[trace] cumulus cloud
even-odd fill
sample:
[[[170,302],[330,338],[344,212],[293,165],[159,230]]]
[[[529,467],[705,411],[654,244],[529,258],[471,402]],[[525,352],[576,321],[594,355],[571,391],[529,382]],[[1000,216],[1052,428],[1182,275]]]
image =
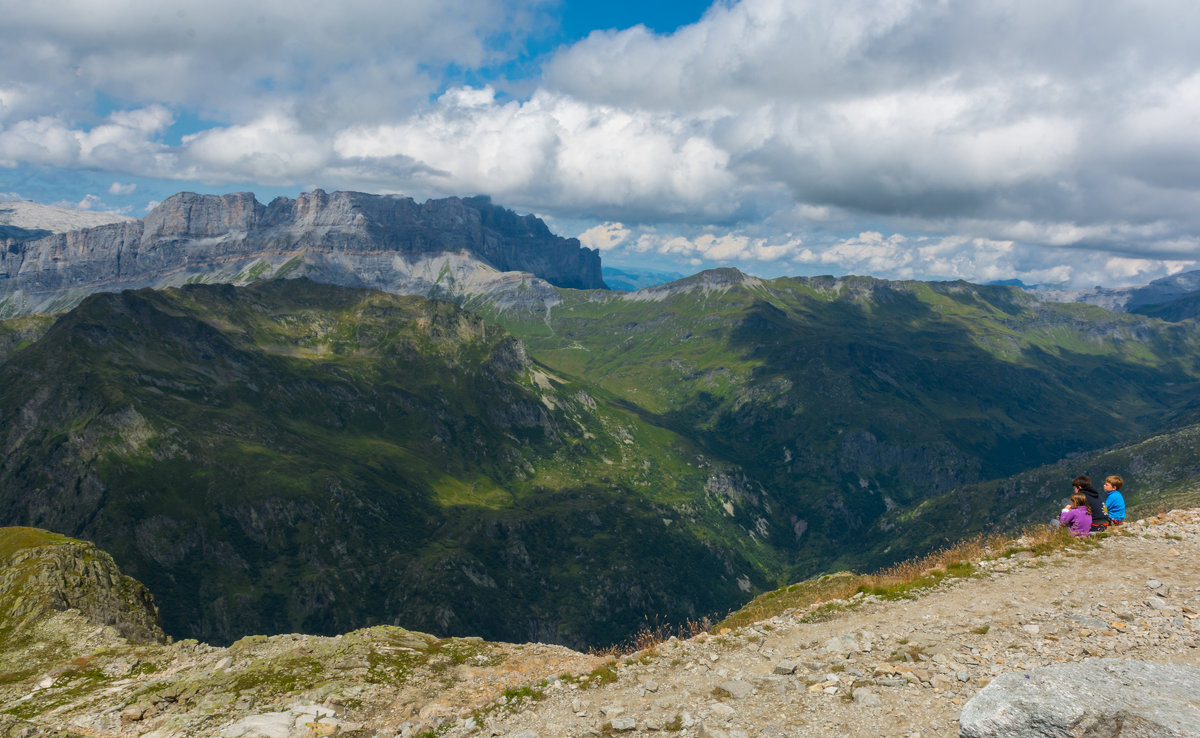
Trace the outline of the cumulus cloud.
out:
[[[120,196],[132,194],[136,191],[137,185],[133,183],[123,184],[115,181],[108,187],[108,193],[112,195],[118,195]]]
[[[917,233],[956,235],[964,254],[976,244],[1018,239],[1054,258],[1080,259],[1056,246],[1160,255],[1171,247],[1191,248],[1182,237],[1200,227],[1196,208],[1200,186],[1200,75],[1200,54],[1191,40],[1200,25],[1181,3],[1032,3],[968,3],[745,0],[713,7],[701,22],[664,37],[640,28],[594,35],[560,52],[546,68],[547,85],[595,105],[632,104],[645,111],[669,110],[707,122],[712,142],[726,153],[740,184],[765,193],[773,183],[788,188],[797,204],[793,219],[811,216],[885,219]],[[916,259],[911,238],[888,254],[874,244],[849,240],[821,253],[847,268],[906,270],[901,264]],[[962,273],[976,278],[994,271],[989,267],[969,268],[936,261],[947,276]],[[1085,33],[1061,33],[1085,16],[1090,19]]]
[[[625,242],[631,234],[630,230],[620,223],[607,222],[592,227],[579,234],[577,238],[584,246],[602,251],[608,251]]]
[[[667,114],[655,115],[605,106],[592,106],[562,95],[538,92],[527,101],[496,102],[494,89],[455,88],[442,95],[435,108],[398,124],[350,129],[336,136],[334,149],[343,158],[367,160],[400,156],[427,165],[420,177],[425,188],[447,192],[481,190],[524,202],[538,202],[543,209],[572,211],[602,217],[604,213],[621,213],[626,219],[671,217],[680,215],[721,218],[738,206],[730,197],[738,185],[729,169],[728,154],[716,145],[695,122]]]
[[[630,228],[618,223],[607,223],[591,228],[578,236],[585,245],[594,245],[617,258],[644,255],[681,258],[694,265],[707,263],[732,265],[741,264],[753,269],[795,257],[801,250],[802,240],[787,234],[772,237],[754,236],[742,233],[696,231],[687,233],[663,232],[654,227],[640,227]]]
[[[0,62],[0,167],[29,164],[218,183],[308,184],[426,195],[489,193],[500,203],[594,226],[581,228],[580,241],[617,256],[674,258],[694,266],[744,262],[750,269],[856,271],[889,276],[1073,282],[1154,278],[1196,260],[1200,253],[1200,18],[1189,1],[945,3],[932,0],[719,0],[695,23],[664,35],[640,27],[595,33],[547,57],[538,77],[509,84],[505,65],[546,22],[553,0],[348,0],[343,3],[214,0],[200,8],[169,8],[148,0],[68,1],[53,8],[31,3],[5,10],[12,43]],[[174,141],[168,133],[184,113],[217,122]],[[97,89],[126,109],[95,119],[91,104]],[[491,84],[462,84],[461,70],[478,70]]]
[[[280,104],[294,104],[312,126],[399,114],[441,84],[436,71],[449,66],[471,69],[502,60],[519,50],[526,30],[545,26],[545,0],[346,0],[336,3],[307,0],[262,0],[251,5],[235,0],[212,0],[195,7],[147,0],[65,0],[54,3],[9,4],[5,9],[6,53],[0,57],[0,79],[25,81],[29,86],[27,105],[74,109],[96,89],[118,99],[151,100],[225,117],[250,119]]]
[[[91,211],[124,214],[128,213],[133,209],[127,206],[123,207],[116,207],[106,204],[102,198],[95,194],[90,193],[85,195],[80,201],[58,201],[51,204],[57,207],[83,211]]]
[[[216,176],[256,180],[270,183],[295,181],[317,171],[329,161],[330,151],[325,139],[302,130],[294,119],[281,115],[269,115],[246,124],[214,129],[184,137],[182,145],[185,153],[181,158],[186,167],[187,176],[204,179]]]
[[[141,109],[115,112],[105,121],[88,129],[74,128],[62,119],[46,116],[20,122],[0,130],[0,164],[14,167],[17,162],[43,164],[68,168],[91,168],[121,171],[142,171],[148,174],[161,174],[162,164],[158,157],[167,147],[154,140],[172,121],[173,117],[165,107],[156,105]]]

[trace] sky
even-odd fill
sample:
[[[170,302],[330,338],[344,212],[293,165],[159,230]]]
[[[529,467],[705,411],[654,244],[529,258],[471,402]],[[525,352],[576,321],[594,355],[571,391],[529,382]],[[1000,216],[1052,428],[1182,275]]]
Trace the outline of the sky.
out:
[[[141,216],[174,192],[255,192],[261,202],[318,188],[431,197],[490,195],[497,204],[544,218],[554,231],[600,250],[605,265],[685,274],[725,265],[759,276],[864,274],[893,279],[1012,280],[1071,288],[1132,285],[1200,267],[1200,19],[1194,0],[737,0],[658,2],[555,0],[209,0],[202,4],[154,0],[0,0],[0,197]]]

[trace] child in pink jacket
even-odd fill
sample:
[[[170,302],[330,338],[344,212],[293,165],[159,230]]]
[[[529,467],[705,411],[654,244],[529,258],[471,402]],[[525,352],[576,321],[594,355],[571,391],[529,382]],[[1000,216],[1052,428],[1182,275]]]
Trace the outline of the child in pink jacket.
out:
[[[1061,526],[1069,526],[1073,535],[1077,537],[1085,537],[1089,535],[1092,519],[1085,495],[1076,491],[1071,498],[1069,506],[1062,511],[1059,520]]]

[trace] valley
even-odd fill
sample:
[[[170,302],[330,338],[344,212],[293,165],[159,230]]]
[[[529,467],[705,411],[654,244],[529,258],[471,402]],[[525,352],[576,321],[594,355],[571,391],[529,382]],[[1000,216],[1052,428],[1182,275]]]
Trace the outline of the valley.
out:
[[[721,617],[760,592],[834,570],[877,570],[979,531],[1013,529],[1054,515],[1076,473],[1124,475],[1135,503],[1194,504],[1196,397],[1200,373],[1197,324],[1047,299],[1014,286],[824,277],[762,279],[724,268],[631,292],[579,287],[597,275],[599,263],[534,220],[475,199],[415,203],[406,199],[319,192],[262,206],[251,196],[178,196],[148,218],[9,245],[9,269],[25,286],[62,280],[30,254],[59,253],[147,287],[119,292],[50,289],[70,310],[0,320],[0,520],[94,541],[161,597],[166,633],[223,645],[250,634],[300,632],[327,635],[387,624],[448,635],[605,648],[647,627],[669,628]],[[155,268],[184,257],[189,285]],[[18,303],[33,293],[9,290],[9,311]],[[544,271],[538,273],[503,271],[518,262]],[[1184,282],[1153,294],[1188,295]]]

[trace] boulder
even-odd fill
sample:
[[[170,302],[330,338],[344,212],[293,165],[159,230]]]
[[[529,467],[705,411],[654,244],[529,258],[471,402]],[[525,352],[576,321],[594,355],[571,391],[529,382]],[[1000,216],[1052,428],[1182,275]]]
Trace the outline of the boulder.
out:
[[[1165,738],[1200,737],[1200,668],[1176,664],[1161,664],[1105,658],[1000,675],[968,702],[960,714],[960,738]]]

